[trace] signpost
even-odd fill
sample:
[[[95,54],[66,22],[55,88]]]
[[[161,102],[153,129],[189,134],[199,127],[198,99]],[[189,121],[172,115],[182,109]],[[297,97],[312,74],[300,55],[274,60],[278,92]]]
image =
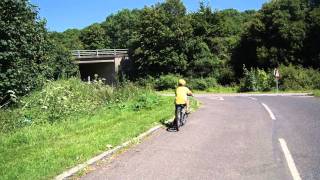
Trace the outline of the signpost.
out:
[[[275,76],[276,86],[276,90],[278,94],[279,88],[279,84],[280,74],[278,68],[275,68],[273,74]]]

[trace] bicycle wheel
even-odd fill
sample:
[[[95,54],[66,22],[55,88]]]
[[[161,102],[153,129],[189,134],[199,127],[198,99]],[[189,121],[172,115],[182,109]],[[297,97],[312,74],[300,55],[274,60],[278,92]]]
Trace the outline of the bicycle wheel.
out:
[[[181,124],[181,109],[178,105],[178,107],[176,107],[176,114],[175,123],[176,129],[178,132]]]
[[[176,110],[175,126],[177,127],[175,127],[177,131],[179,131],[180,121],[180,112],[178,107]]]
[[[187,114],[184,112],[182,116],[182,124],[185,125],[187,120]]]

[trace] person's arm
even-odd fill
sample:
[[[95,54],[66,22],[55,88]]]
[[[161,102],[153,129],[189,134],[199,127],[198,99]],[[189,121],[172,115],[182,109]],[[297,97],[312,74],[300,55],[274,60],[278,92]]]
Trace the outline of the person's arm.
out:
[[[189,96],[193,96],[192,92],[189,88],[187,94]]]

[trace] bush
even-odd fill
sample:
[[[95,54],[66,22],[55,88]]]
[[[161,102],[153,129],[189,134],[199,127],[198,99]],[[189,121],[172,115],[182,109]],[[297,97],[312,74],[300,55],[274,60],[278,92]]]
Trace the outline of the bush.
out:
[[[77,79],[71,79],[67,80],[61,80],[54,82],[48,82],[42,90],[33,93],[29,96],[23,98],[21,102],[23,115],[35,123],[55,122],[60,121],[69,116],[74,114],[89,113],[93,111],[104,103],[112,98],[113,89],[98,82],[92,84],[84,83]]]
[[[153,92],[151,88],[141,88],[131,83],[124,83],[115,88],[105,85],[100,81],[95,81],[90,84],[83,82],[78,79],[72,78],[72,79],[47,82],[42,90],[33,92],[21,99],[16,108],[11,107],[11,109],[1,110],[0,108],[0,132],[7,132],[30,125],[35,125],[49,123],[54,123],[66,120],[78,119],[77,117],[96,112],[97,109],[107,106],[111,109],[115,108],[128,109],[139,111],[143,109],[149,109],[155,106],[159,103],[159,97]],[[133,99],[133,103],[128,106],[127,102]]]
[[[279,70],[281,75],[280,84],[282,89],[289,90],[294,90],[315,89],[320,89],[320,72],[317,70],[309,68],[309,69],[304,68],[300,66],[295,66],[291,65],[287,66],[281,65]]]
[[[187,86],[191,88],[191,89],[198,90],[205,90],[209,88],[213,88],[218,86],[217,82],[215,78],[199,78],[191,79],[189,78]]]
[[[1,114],[0,131],[9,131],[15,128],[19,128],[28,124],[40,124],[49,122],[51,123],[61,121],[72,115],[79,115],[85,113],[90,113],[112,98],[113,89],[98,82],[93,84],[84,83],[77,79],[71,79],[67,80],[62,80],[51,82],[47,82],[42,90],[34,92],[27,96],[23,97],[15,109],[2,111]],[[15,116],[11,116],[12,114],[16,114]]]
[[[155,80],[152,76],[148,76],[144,78],[140,78],[136,80],[135,79],[135,83],[139,86],[146,87],[155,88],[155,84],[156,84]]]
[[[250,71],[244,67],[244,76],[240,81],[240,91],[244,92],[247,91],[265,91],[270,90],[273,85],[273,78],[271,73],[268,73],[263,70],[256,68],[258,69],[251,68]]]
[[[177,85],[178,81],[180,77],[175,75],[170,74],[168,75],[163,75],[158,78],[155,83],[155,89],[159,90],[174,89]]]
[[[132,110],[139,111],[143,109],[150,109],[158,105],[159,103],[159,96],[154,93],[148,92],[150,93],[145,93],[140,95],[136,98],[136,102],[135,102],[132,107],[134,109]]]
[[[188,78],[186,79],[187,83],[187,87],[191,88],[189,89],[200,90],[205,90],[209,88],[217,87],[218,85],[216,79],[211,77],[207,77],[209,78]],[[164,75],[159,77],[155,82],[155,89],[160,90],[174,89],[177,87],[178,83],[178,81],[181,77],[175,75],[169,74],[171,75]],[[140,82],[145,82],[143,81],[142,81]]]
[[[219,84],[224,85],[230,85],[235,82],[235,74],[232,68],[230,67],[224,67],[219,70],[219,74],[217,78]]]

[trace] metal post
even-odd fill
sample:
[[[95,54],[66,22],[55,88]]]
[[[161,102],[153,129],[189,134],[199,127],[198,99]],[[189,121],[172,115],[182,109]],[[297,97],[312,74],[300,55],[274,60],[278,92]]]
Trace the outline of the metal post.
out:
[[[80,50],[77,50],[78,58],[80,58]]]
[[[277,77],[276,79],[276,90],[277,94],[279,90],[279,81]]]

